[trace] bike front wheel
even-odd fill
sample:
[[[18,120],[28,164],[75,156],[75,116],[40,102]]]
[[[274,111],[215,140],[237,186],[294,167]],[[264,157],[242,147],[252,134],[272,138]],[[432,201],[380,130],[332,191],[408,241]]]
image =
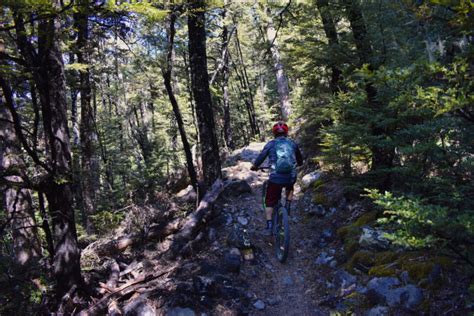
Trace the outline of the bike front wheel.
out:
[[[287,258],[289,250],[290,241],[289,218],[288,211],[284,206],[280,206],[274,214],[274,223],[275,245],[275,253],[278,260],[283,263]]]

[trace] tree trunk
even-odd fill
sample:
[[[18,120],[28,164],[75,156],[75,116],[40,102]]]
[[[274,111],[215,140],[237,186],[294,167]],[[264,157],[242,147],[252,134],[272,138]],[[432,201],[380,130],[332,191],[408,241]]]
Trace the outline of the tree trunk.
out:
[[[251,126],[252,136],[260,135],[260,132],[256,116],[253,95],[250,84],[246,68],[240,43],[239,35],[236,29],[236,34],[235,36],[237,49],[241,67],[242,68],[241,73],[243,74],[239,74],[238,67],[235,67],[237,75],[241,84],[241,85],[245,92],[246,96],[244,99],[246,105],[249,118],[250,128]]]
[[[225,22],[226,11],[224,8],[222,15],[223,22],[222,43],[222,61],[223,65],[222,72],[222,85],[223,101],[224,125],[223,130],[224,134],[224,138],[226,145],[229,149],[234,150],[235,146],[233,139],[233,134],[231,125],[230,112],[230,107],[229,94],[228,87],[230,74],[229,57],[229,41],[228,28]]]
[[[81,107],[80,136],[81,154],[82,202],[85,218],[85,228],[88,233],[93,233],[94,230],[91,216],[95,214],[95,202],[96,186],[93,173],[97,171],[94,167],[95,161],[95,145],[97,138],[94,127],[94,113],[91,102],[91,85],[90,80],[88,43],[89,39],[88,12],[88,1],[80,1],[78,7],[78,12],[74,15],[75,23],[78,33],[76,51],[78,62],[87,66],[85,70],[80,70],[80,101]]]
[[[270,48],[274,62],[274,67],[276,75],[276,79],[277,87],[278,92],[280,101],[280,120],[287,121],[291,113],[291,103],[289,95],[289,89],[288,80],[284,70],[284,67],[281,61],[281,58],[278,46],[277,33],[275,29],[272,21],[270,9],[267,9],[269,21],[266,28],[267,38],[270,45]]]
[[[336,47],[339,43],[337,32],[328,3],[328,0],[317,0],[317,6],[321,16],[325,33],[328,40],[330,52]],[[331,74],[330,89],[333,94],[337,93],[338,91],[342,89],[341,84],[341,78],[342,72],[339,68],[335,63],[331,62],[330,66],[331,68]]]
[[[168,34],[168,48],[166,64],[166,68],[163,72],[163,77],[165,86],[170,102],[172,106],[178,128],[183,146],[185,154],[188,174],[192,185],[196,192],[199,192],[198,187],[197,175],[194,166],[190,144],[189,144],[180,109],[174,94],[172,80],[174,47],[175,25],[176,16],[174,12],[170,14]]]
[[[80,251],[77,245],[77,238],[73,205],[71,170],[71,156],[67,118],[66,89],[65,85],[64,66],[57,36],[58,21],[54,18],[39,22],[38,30],[39,34],[38,39],[39,50],[38,54],[37,73],[36,77],[43,117],[44,132],[48,146],[48,154],[52,172],[45,186],[45,191],[52,219],[55,242],[55,253],[53,263],[53,271],[57,284],[57,296],[62,297],[72,286],[82,283],[79,263]]]
[[[21,187],[23,184],[22,175],[25,169],[25,165],[19,156],[18,142],[12,122],[12,118],[11,113],[7,110],[6,101],[0,92],[0,119],[2,122],[0,132],[0,171],[8,174],[11,170],[19,175],[6,175],[2,177],[1,182],[6,182],[6,188],[3,193],[4,207],[7,213],[7,217],[11,224],[12,236],[16,262],[22,265],[28,264],[31,260],[38,259],[41,255],[41,243],[39,241],[31,195],[31,190]],[[2,87],[7,83],[2,77]]]
[[[206,43],[205,18],[205,8],[203,0],[189,2],[190,10],[188,18],[188,32],[189,38],[188,47],[190,59],[192,90],[195,101],[201,145],[201,151],[203,170],[204,190],[201,192],[204,193],[207,187],[210,187],[214,181],[221,177],[221,168],[218,143],[215,131],[215,125],[210,92],[209,87],[209,78],[207,68]]]
[[[373,52],[370,39],[369,39],[365,23],[358,1],[348,0],[343,1],[352,31],[359,59],[360,65],[368,64],[369,70],[374,71],[376,68],[373,63]],[[390,188],[391,184],[391,176],[388,170],[393,167],[394,148],[383,145],[374,144],[370,148],[372,152],[372,165],[371,169],[374,171],[380,171],[384,172],[380,180],[379,189],[385,190]],[[372,82],[366,82],[365,89],[367,97],[367,101],[370,108],[375,112],[381,110],[383,106],[377,98],[378,92]],[[387,136],[386,129],[373,124],[371,127],[373,135],[384,140]]]

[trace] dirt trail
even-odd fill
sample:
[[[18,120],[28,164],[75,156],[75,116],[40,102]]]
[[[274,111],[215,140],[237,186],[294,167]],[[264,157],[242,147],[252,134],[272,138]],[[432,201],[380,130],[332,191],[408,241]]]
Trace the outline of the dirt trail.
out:
[[[254,194],[239,201],[238,209],[245,210],[249,220],[247,227],[248,234],[255,250],[256,263],[252,264],[247,262],[242,266],[240,274],[242,278],[246,279],[250,286],[250,291],[255,309],[249,314],[262,315],[327,315],[327,311],[318,307],[316,302],[317,295],[314,285],[314,258],[318,255],[312,246],[314,237],[319,233],[309,226],[300,207],[303,207],[302,199],[302,193],[298,184],[296,185],[290,224],[291,238],[290,254],[285,264],[278,262],[274,254],[274,248],[270,238],[260,235],[265,222],[261,204],[262,184],[268,177],[267,173],[263,171],[254,172],[250,171],[251,162],[263,147],[265,143],[252,143],[238,154],[238,160],[235,165],[227,168],[227,173],[234,177],[244,179],[250,184]],[[266,306],[259,311],[258,303],[260,299]]]

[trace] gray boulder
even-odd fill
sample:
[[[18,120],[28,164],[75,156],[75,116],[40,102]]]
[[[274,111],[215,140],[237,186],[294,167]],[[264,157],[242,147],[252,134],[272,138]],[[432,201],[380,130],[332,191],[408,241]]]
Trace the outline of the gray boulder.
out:
[[[244,180],[231,180],[226,184],[223,194],[222,192],[222,196],[227,197],[235,197],[248,193],[252,193],[252,190],[249,184]]]
[[[305,175],[301,180],[301,188],[304,190],[308,189],[312,183],[313,183],[319,179],[321,178],[321,172],[315,171]]]
[[[257,310],[261,310],[265,309],[265,303],[261,300],[257,300],[253,305]]]
[[[377,306],[372,308],[366,312],[365,316],[388,316],[389,314],[389,308],[385,306]]]
[[[423,301],[423,293],[421,289],[411,284],[400,287],[401,283],[397,278],[391,277],[383,277],[379,278],[375,278],[369,281],[367,285],[367,298],[374,303],[386,304],[393,308],[399,308],[413,310]]]
[[[226,270],[230,272],[238,273],[240,272],[241,262],[241,255],[239,249],[235,248],[233,248],[224,254],[224,260],[223,265]]]
[[[177,200],[183,203],[188,203],[195,202],[197,197],[197,195],[192,185],[187,185],[189,186],[180,191],[176,194],[176,198],[179,199]]]
[[[319,256],[316,258],[315,263],[315,264],[320,265],[325,265],[332,261],[334,258],[334,256],[331,256],[329,255],[325,252],[321,252]]]
[[[344,270],[338,270],[333,274],[333,278],[335,285],[341,289],[345,289],[350,287],[351,285],[356,284],[357,280],[356,276],[353,275]]]
[[[376,230],[369,227],[365,227],[362,229],[362,233],[359,239],[359,243],[361,247],[365,248],[380,249],[386,249],[390,246],[390,241],[385,237],[384,236],[384,232],[382,231]]]

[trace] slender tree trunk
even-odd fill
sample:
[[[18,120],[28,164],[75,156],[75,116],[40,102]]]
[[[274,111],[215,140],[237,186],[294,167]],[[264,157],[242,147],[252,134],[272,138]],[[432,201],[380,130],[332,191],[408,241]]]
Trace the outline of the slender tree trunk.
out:
[[[252,137],[260,134],[260,132],[256,115],[255,110],[253,94],[248,76],[240,42],[238,31],[236,29],[236,33],[235,37],[237,49],[241,67],[241,74],[240,74],[237,66],[235,67],[236,73],[238,77],[242,87],[245,92],[246,96],[244,99],[246,105],[249,118],[250,125],[252,133]]]
[[[229,93],[228,89],[230,73],[229,56],[229,35],[228,28],[225,22],[226,12],[224,8],[222,15],[223,22],[222,43],[222,61],[223,65],[222,72],[222,85],[223,101],[224,125],[223,130],[224,134],[224,138],[226,145],[229,149],[234,150],[235,146],[233,139],[233,135],[231,123],[230,112],[230,106]]]
[[[364,64],[368,65],[369,70],[374,71],[376,68],[373,63],[373,52],[370,39],[369,39],[366,26],[358,1],[350,0],[343,0],[347,15],[349,20],[361,66]],[[385,173],[381,177],[379,188],[384,190],[390,188],[391,184],[391,175],[386,171],[393,167],[394,148],[383,145],[375,144],[371,146],[372,156],[372,171],[381,171]],[[380,111],[383,106],[378,99],[378,93],[377,89],[372,82],[366,82],[365,90],[369,107],[374,111]],[[373,135],[379,138],[385,138],[387,134],[386,129],[374,124],[371,127]]]
[[[79,2],[78,11],[75,15],[75,24],[78,31],[77,44],[77,52],[78,62],[87,66],[86,70],[81,70],[79,74],[80,80],[80,97],[81,111],[80,132],[81,158],[82,202],[85,218],[85,228],[88,233],[93,233],[94,230],[91,216],[95,214],[95,202],[96,186],[93,173],[97,171],[94,167],[95,153],[95,145],[97,138],[94,127],[94,113],[91,102],[91,85],[90,80],[88,43],[89,39],[88,10],[88,1],[83,0]]]
[[[215,131],[215,124],[210,91],[209,88],[209,78],[207,68],[206,43],[205,18],[205,10],[204,1],[200,0],[190,2],[190,11],[188,17],[188,31],[189,39],[188,46],[190,59],[192,88],[195,101],[201,144],[201,154],[203,167],[204,189],[200,192],[203,193],[212,185],[214,181],[221,177],[221,167],[218,143]]]
[[[339,43],[337,32],[332,16],[328,2],[328,0],[317,0],[317,6],[321,16],[326,37],[327,37],[330,51],[334,50],[334,49]],[[337,93],[338,91],[342,89],[341,82],[341,78],[342,72],[338,66],[334,63],[330,63],[331,71],[331,75],[330,88],[333,94]]]
[[[178,128],[183,146],[185,154],[188,174],[192,185],[196,192],[198,192],[198,184],[196,171],[194,166],[190,144],[189,144],[180,109],[174,94],[172,80],[174,48],[175,24],[176,17],[175,12],[171,13],[169,18],[168,41],[168,48],[166,64],[166,69],[163,70],[163,77],[165,86],[170,102],[172,106]]]
[[[4,207],[7,213],[7,217],[10,221],[16,262],[21,265],[27,264],[41,256],[41,244],[38,237],[31,194],[31,189],[21,188],[24,183],[22,176],[26,167],[19,156],[18,142],[13,125],[11,113],[7,110],[6,101],[2,93],[0,93],[0,119],[2,123],[0,130],[0,173],[14,171],[17,175],[4,175],[0,181],[7,183],[3,195]],[[6,85],[6,81],[2,78],[2,86]]]
[[[280,110],[281,114],[279,118],[284,121],[287,121],[291,113],[292,108],[289,93],[289,89],[288,80],[281,59],[280,52],[278,47],[277,34],[271,16],[271,12],[269,8],[267,10],[269,21],[266,27],[267,39],[270,44],[270,48],[274,62],[274,66],[276,77],[277,88],[280,100]]]

